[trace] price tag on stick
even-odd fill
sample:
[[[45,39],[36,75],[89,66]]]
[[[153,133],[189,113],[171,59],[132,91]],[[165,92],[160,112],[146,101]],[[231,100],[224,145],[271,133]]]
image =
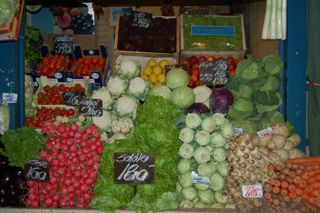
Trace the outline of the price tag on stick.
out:
[[[118,184],[134,184],[132,185],[141,184],[151,184],[154,182],[155,172],[155,154],[133,153],[114,153],[114,182]]]
[[[50,168],[47,161],[34,159],[36,160],[31,160],[26,164],[24,169],[25,173],[25,176],[27,180],[30,180],[44,182],[49,182],[49,170]]]
[[[206,61],[200,62],[199,67],[199,78],[201,85],[213,86],[216,85],[223,85],[227,83],[228,81],[228,75],[230,67],[228,61],[226,60],[216,60],[214,61]]]
[[[263,194],[262,185],[260,184],[256,184],[254,185],[243,185],[242,188],[243,197],[246,198],[263,198]]]

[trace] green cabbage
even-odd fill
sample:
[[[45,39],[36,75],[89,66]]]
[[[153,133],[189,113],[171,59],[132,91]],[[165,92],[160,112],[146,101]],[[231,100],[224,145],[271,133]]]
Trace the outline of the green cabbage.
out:
[[[262,59],[262,63],[264,63],[264,69],[268,74],[273,75],[278,75],[280,72],[282,68],[282,64],[281,59],[279,56],[280,55],[267,55]]]
[[[208,177],[212,175],[217,169],[217,163],[215,162],[208,162],[210,163],[199,164],[197,170],[199,175],[202,176]]]
[[[186,87],[188,84],[189,80],[189,76],[187,72],[182,69],[171,69],[166,75],[166,86],[167,86],[171,89],[175,89],[179,87]]]
[[[195,100],[195,95],[192,89],[188,87],[184,86],[182,86],[180,87],[176,88],[172,91],[171,96],[171,100],[179,109],[183,109],[187,108],[193,104]]]
[[[241,98],[236,100],[235,101],[230,108],[228,114],[229,118],[236,120],[244,119],[249,117],[253,115],[254,111],[254,104],[251,100],[243,99],[245,98]]]
[[[170,88],[164,85],[160,85],[153,87],[150,92],[149,95],[152,96],[161,96],[165,98],[170,100],[171,98],[171,92]]]
[[[214,191],[219,191],[223,189],[224,185],[224,178],[218,173],[214,173],[210,178],[210,188]]]
[[[181,159],[179,162],[178,166],[178,170],[180,174],[183,174],[189,171],[191,167],[191,160],[185,159]]]
[[[209,189],[208,190],[198,191],[198,196],[200,200],[204,203],[209,204],[211,205],[214,201],[214,196],[213,192]]]
[[[184,198],[191,201],[197,197],[197,192],[193,187],[190,187],[182,189],[182,194],[183,198]]]
[[[206,162],[210,161],[211,156],[209,150],[205,148],[200,146],[201,147],[199,147],[194,151],[194,155],[193,156],[197,163],[199,164],[208,163]]]

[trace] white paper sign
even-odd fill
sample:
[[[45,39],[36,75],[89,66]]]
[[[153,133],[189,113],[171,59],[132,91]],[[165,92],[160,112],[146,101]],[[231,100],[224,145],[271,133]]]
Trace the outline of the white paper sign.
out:
[[[241,134],[245,133],[243,132],[245,131],[241,128],[234,128],[234,135]]]
[[[191,172],[192,178],[192,183],[197,184],[205,184],[209,185],[210,184],[210,180],[209,177],[201,176],[200,176],[194,171]]]
[[[257,132],[258,135],[260,139],[264,138],[271,135],[272,133],[272,129],[273,128],[269,127],[268,128]]]
[[[16,93],[3,93],[3,101],[9,104],[12,104],[17,103],[18,94]]]
[[[243,185],[242,188],[242,193],[244,198],[263,198],[263,194],[262,185],[260,184],[256,184],[254,185]]]

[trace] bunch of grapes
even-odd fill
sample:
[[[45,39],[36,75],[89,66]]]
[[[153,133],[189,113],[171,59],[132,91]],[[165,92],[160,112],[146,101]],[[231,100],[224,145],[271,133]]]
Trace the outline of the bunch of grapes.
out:
[[[94,25],[93,21],[92,16],[91,14],[88,14],[84,16],[83,15],[77,16],[73,16],[72,19],[71,29],[73,30],[75,34],[92,34],[94,31]]]

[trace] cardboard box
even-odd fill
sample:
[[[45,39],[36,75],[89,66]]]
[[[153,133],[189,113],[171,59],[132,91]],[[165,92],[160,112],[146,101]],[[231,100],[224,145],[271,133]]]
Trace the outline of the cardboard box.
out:
[[[26,1],[22,0],[18,0],[16,4],[15,14],[11,20],[1,25],[0,26],[0,41],[17,41],[19,37],[20,27],[23,13],[24,3]]]
[[[241,59],[244,57],[246,50],[246,44],[245,33],[244,29],[243,16],[239,15],[240,16],[202,16],[208,19],[215,19],[216,17],[225,19],[232,18],[240,21],[238,26],[227,25],[221,24],[217,20],[216,25],[212,25],[200,22],[198,23],[196,19],[192,24],[184,24],[184,16],[181,16],[180,24],[181,42],[181,59],[192,55],[219,56],[231,56],[237,59]],[[205,41],[212,41],[217,40],[218,37],[222,38],[225,42],[225,47],[219,47],[214,44],[205,43]],[[189,19],[195,17],[200,17],[198,16],[187,16]],[[216,42],[222,45],[220,41]],[[190,31],[186,28],[190,27]],[[235,47],[228,48],[233,45]],[[189,31],[189,34],[184,34]]]

